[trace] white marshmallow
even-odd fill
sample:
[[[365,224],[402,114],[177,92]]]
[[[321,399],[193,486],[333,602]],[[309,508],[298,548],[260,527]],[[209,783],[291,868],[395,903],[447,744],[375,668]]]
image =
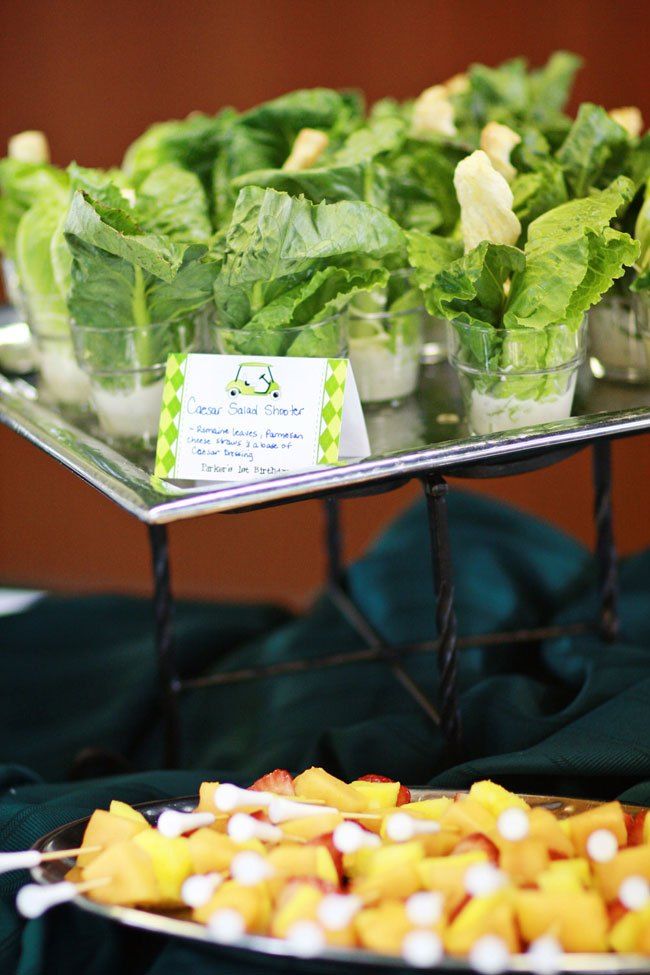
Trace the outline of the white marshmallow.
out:
[[[228,835],[237,843],[244,843],[254,838],[269,842],[278,842],[283,839],[283,832],[278,828],[270,824],[259,820],[243,812],[238,812],[231,817],[227,826]]]
[[[533,941],[528,948],[527,955],[532,970],[538,975],[555,975],[561,970],[563,949],[558,940],[553,935],[544,935]]]
[[[618,851],[618,842],[616,837],[610,830],[604,829],[597,829],[588,838],[586,846],[587,853],[591,859],[597,862],[602,863],[608,862],[614,858]]]
[[[245,920],[241,913],[231,908],[223,908],[218,910],[212,915],[208,921],[207,927],[215,940],[226,943],[233,943],[240,939],[245,932]]]
[[[363,906],[361,899],[353,895],[348,895],[332,893],[325,896],[321,901],[317,910],[317,918],[326,930],[335,931],[344,930]]]
[[[217,873],[211,873],[209,874],[198,874],[188,877],[183,883],[181,889],[181,898],[186,905],[192,908],[196,908],[201,907],[208,903],[214,893],[223,882],[223,877]]]
[[[264,792],[253,792],[238,787],[231,783],[221,783],[216,787],[214,795],[214,802],[217,808],[224,812],[231,812],[237,809],[246,808],[267,807],[275,797],[270,793]]]
[[[483,975],[499,975],[509,967],[510,953],[506,944],[501,938],[493,935],[485,935],[476,941],[469,954],[469,962],[471,967]]]
[[[286,939],[296,955],[305,958],[313,957],[321,952],[325,946],[326,942],[323,932],[315,922],[307,920],[302,920],[295,923],[287,930]]]
[[[415,930],[407,933],[403,940],[401,950],[403,958],[412,966],[422,968],[431,968],[438,964],[443,956],[443,946],[440,937],[432,932],[424,930]]]
[[[650,901],[650,885],[644,877],[637,875],[633,875],[626,878],[621,885],[618,892],[618,898],[625,907],[633,911],[643,909]]]
[[[382,844],[379,836],[364,829],[357,823],[352,821],[346,821],[338,825],[335,829],[333,835],[333,842],[336,849],[345,854],[352,854],[364,847],[378,847]]]
[[[232,878],[243,886],[254,886],[269,878],[275,872],[270,864],[259,854],[254,851],[248,850],[235,855],[231,862],[230,869]]]
[[[418,927],[428,927],[437,923],[442,916],[443,904],[443,896],[439,892],[421,891],[411,895],[407,900],[405,906],[407,916],[410,922]]]
[[[418,819],[403,812],[399,812],[390,816],[386,823],[386,831],[388,838],[395,842],[405,842],[417,835],[432,834],[439,832],[441,827],[437,821],[431,820]]]
[[[325,814],[338,812],[337,808],[296,801],[279,797],[273,797],[268,807],[268,816],[272,823],[280,823],[299,818],[310,816],[316,816]]]
[[[163,811],[159,817],[157,823],[157,829],[163,835],[169,838],[174,838],[182,835],[187,832],[203,827],[212,825],[216,818],[213,814],[208,812],[194,813],[182,813],[171,809]]]
[[[501,836],[505,839],[512,842],[517,842],[526,838],[530,832],[530,825],[529,818],[525,810],[516,807],[512,807],[503,811],[499,816],[497,820],[497,828]]]
[[[504,887],[507,883],[507,876],[491,863],[482,862],[474,864],[467,869],[464,876],[464,886],[467,893],[474,897],[489,896]]]

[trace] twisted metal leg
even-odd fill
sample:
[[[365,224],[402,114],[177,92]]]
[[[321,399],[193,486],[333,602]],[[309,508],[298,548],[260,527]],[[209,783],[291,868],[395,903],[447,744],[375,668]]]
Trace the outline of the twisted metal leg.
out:
[[[454,590],[446,498],[448,486],[442,477],[434,474],[423,477],[427,509],[434,580],[436,595],[436,620],[439,640],[438,651],[438,664],[440,679],[440,704],[441,728],[451,755],[456,758],[460,754],[462,739],[461,719],[458,703],[457,668],[457,629],[454,605]]]
[[[603,639],[610,642],[615,640],[619,633],[620,625],[618,614],[618,566],[616,546],[614,541],[612,508],[611,443],[608,439],[598,439],[593,446],[593,470],[595,499],[594,512],[596,532],[596,553],[598,572],[598,586],[600,605],[600,632]]]
[[[172,615],[173,605],[170,581],[167,527],[160,525],[150,525],[149,529],[154,585],[153,599],[155,622],[155,644],[157,659],[163,717],[164,735],[164,761],[167,768],[177,767],[179,763],[180,741],[180,728],[178,702],[179,680],[175,670],[173,655]]]

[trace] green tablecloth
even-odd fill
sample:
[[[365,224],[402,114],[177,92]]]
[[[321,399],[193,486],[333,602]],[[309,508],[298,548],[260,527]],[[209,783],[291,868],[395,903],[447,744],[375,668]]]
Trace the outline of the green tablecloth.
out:
[[[21,849],[52,828],[119,797],[132,802],[194,792],[203,777],[249,780],[279,764],[297,771],[313,762],[349,778],[376,770],[411,783],[461,786],[488,774],[516,789],[609,797],[620,795],[633,802],[650,803],[650,553],[627,560],[621,569],[623,636],[615,645],[603,645],[594,635],[560,639],[537,647],[462,650],[460,672],[467,761],[449,770],[439,736],[382,664],[364,664],[196,692],[183,696],[184,765],[192,771],[160,772],[160,740],[148,602],[108,597],[45,600],[23,615],[1,620],[0,679],[4,688],[0,780],[0,849]],[[588,551],[550,527],[494,503],[457,493],[450,504],[460,632],[469,633],[596,617],[594,568]],[[225,959],[217,953],[124,930],[68,907],[23,926],[13,910],[13,896],[26,874],[0,876],[0,974],[45,975],[56,973],[179,975],[215,972],[255,975],[268,967],[261,962]],[[184,676],[359,647],[359,642],[325,597],[303,619],[291,620],[272,607],[229,607],[210,604],[179,604],[176,619],[180,668]],[[380,631],[393,640],[426,640],[435,632],[425,514],[420,504],[403,516],[351,573],[352,591]],[[137,771],[117,777],[72,783],[64,779],[77,753],[87,746],[118,754]],[[436,661],[426,654],[409,658],[408,669],[433,694],[436,687]]]

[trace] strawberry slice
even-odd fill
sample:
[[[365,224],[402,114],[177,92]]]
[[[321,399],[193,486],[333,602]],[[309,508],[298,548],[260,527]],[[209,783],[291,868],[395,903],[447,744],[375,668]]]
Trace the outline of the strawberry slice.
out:
[[[485,834],[479,833],[474,833],[463,838],[451,851],[452,855],[456,855],[473,852],[482,852],[486,853],[488,860],[495,864],[499,863],[499,851],[497,846]]]
[[[626,907],[618,900],[616,900],[606,905],[606,907],[609,920],[611,926],[614,926],[628,911]]]
[[[635,846],[643,844],[644,840],[644,827],[647,814],[647,810],[642,810],[633,817],[630,817],[630,823],[627,817],[630,815],[625,813],[628,832],[628,846]]]
[[[289,796],[295,796],[295,791],[292,777],[288,771],[284,769],[277,769],[256,780],[248,789],[255,791],[265,791],[280,795]]]
[[[398,806],[406,804],[411,802],[411,794],[409,789],[404,785],[400,784],[396,804]],[[397,781],[388,777],[374,774],[367,774],[358,778],[358,781],[376,782],[391,783]]]

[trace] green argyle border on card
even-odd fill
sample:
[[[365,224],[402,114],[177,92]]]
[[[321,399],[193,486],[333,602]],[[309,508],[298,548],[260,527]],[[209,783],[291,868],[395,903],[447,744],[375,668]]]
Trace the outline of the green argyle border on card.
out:
[[[321,415],[321,424],[318,445],[318,464],[334,464],[338,462],[345,388],[347,376],[348,361],[344,359],[328,359],[325,378]]]
[[[164,385],[156,454],[155,475],[162,478],[168,478],[173,476],[176,462],[176,453],[179,430],[179,420],[182,404],[182,394],[185,378],[187,353],[179,353],[168,356]]]

